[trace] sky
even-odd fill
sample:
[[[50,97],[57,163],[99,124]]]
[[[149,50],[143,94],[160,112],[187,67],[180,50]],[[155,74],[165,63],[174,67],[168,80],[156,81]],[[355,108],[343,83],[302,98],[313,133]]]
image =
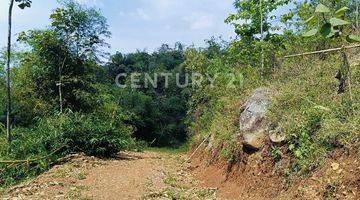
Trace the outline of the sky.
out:
[[[206,39],[210,39],[213,36],[220,36],[227,40],[236,36],[232,27],[223,22],[229,14],[234,12],[233,4],[234,0],[75,0],[80,3],[84,3],[98,8],[107,19],[112,36],[107,42],[112,45],[109,52],[113,53],[117,51],[125,53],[133,52],[137,50],[144,50],[152,52],[165,43],[172,45],[177,42],[181,42],[187,45],[203,46]],[[15,39],[17,34],[25,30],[45,28],[49,23],[49,16],[54,9],[59,6],[56,0],[33,0],[32,7],[25,10],[14,7],[13,31]],[[0,0],[0,47],[5,47],[6,43],[7,25],[7,18],[8,0]]]

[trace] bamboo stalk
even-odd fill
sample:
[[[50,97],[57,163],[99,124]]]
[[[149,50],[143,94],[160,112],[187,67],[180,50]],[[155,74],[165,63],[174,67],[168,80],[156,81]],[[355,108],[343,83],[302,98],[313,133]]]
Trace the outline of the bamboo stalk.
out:
[[[284,57],[286,60],[286,58],[290,58],[302,56],[313,55],[313,54],[326,53],[337,51],[339,51],[345,49],[359,48],[360,46],[360,44],[356,44],[358,45],[347,46],[335,48],[323,50],[310,52],[303,53],[290,55]]]
[[[349,95],[351,103],[352,112],[354,112],[351,114],[355,115],[355,111],[356,113],[353,103],[354,105],[354,102],[352,90],[352,82],[351,84],[352,78],[351,69],[346,52],[344,51],[345,50],[341,51],[343,59],[343,65],[346,67],[348,75],[347,73],[348,78],[347,76],[348,81],[347,79],[349,90]]]
[[[33,159],[23,160],[8,160],[0,161],[0,164],[10,165],[17,164],[21,164],[26,163],[28,164],[36,162],[40,160],[42,160],[48,158],[53,155],[55,154],[65,147],[66,146],[63,146],[59,148],[48,155],[41,157]]]
[[[62,79],[62,70],[64,67],[66,59],[66,57],[65,57],[62,64],[59,68],[59,83],[57,84],[59,88],[59,99],[60,109],[60,113],[63,113],[63,105],[62,90],[62,84],[63,86]]]
[[[189,162],[192,158],[198,151],[202,146],[211,136],[211,134],[207,136],[195,150],[191,155],[186,161],[187,162]]]

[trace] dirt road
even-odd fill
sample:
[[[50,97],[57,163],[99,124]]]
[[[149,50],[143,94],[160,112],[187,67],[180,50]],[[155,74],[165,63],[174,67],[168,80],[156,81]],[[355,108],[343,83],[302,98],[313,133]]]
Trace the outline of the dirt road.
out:
[[[127,199],[131,200],[138,199],[216,199],[216,189],[203,188],[199,187],[199,183],[193,178],[188,169],[188,164],[183,164],[185,159],[184,155],[178,155],[166,153],[154,152],[146,152],[140,153],[126,152],[119,155],[118,158],[110,160],[102,160],[95,158],[82,155],[74,155],[62,164],[53,167],[51,170],[32,181],[13,188],[4,195],[3,199],[75,199],[116,200]]]
[[[183,154],[157,151],[139,153],[127,152],[119,154],[117,158],[108,160],[103,160],[82,155],[71,155],[61,163],[35,179],[6,191],[1,199],[14,200],[27,199],[52,199],[71,199],[116,200],[179,199],[184,200],[239,199],[249,200],[270,199],[359,199],[360,189],[359,185],[360,163],[357,154],[346,155],[340,152],[325,161],[323,166],[317,169],[310,177],[303,179],[295,179],[291,187],[284,189],[283,178],[274,171],[279,164],[274,167],[269,157],[259,158],[260,154],[247,158],[247,164],[232,167],[234,171],[229,174],[224,173],[226,168],[209,165],[204,161],[198,162],[194,160],[192,164],[184,162],[187,156]]]

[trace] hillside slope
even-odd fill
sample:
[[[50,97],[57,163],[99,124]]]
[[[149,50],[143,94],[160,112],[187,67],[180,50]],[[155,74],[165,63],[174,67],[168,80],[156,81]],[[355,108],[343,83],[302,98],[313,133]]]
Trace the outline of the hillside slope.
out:
[[[360,190],[359,184],[360,130],[360,55],[358,49],[346,52],[350,66],[350,72],[345,87],[345,92],[339,92],[340,82],[335,77],[343,63],[343,57],[340,52],[287,59],[281,59],[276,67],[272,72],[270,77],[260,78],[257,71],[234,63],[230,64],[226,61],[232,57],[206,58],[202,52],[194,53],[187,62],[191,69],[228,72],[227,70],[242,74],[241,88],[228,88],[220,84],[221,90],[215,90],[205,86],[192,97],[197,106],[193,111],[193,122],[191,128],[194,138],[194,149],[203,141],[204,146],[198,154],[198,168],[196,172],[201,180],[205,180],[205,186],[212,187],[220,187],[219,192],[230,198],[241,199],[358,199]],[[265,135],[259,149],[255,148],[249,149],[246,134],[243,130],[243,125],[240,119],[249,99],[259,87],[267,87],[271,89],[271,102],[265,117],[267,126]],[[279,143],[269,140],[273,133],[286,140]],[[252,122],[262,129],[260,124],[262,120],[254,118]],[[257,130],[250,126],[252,131]]]

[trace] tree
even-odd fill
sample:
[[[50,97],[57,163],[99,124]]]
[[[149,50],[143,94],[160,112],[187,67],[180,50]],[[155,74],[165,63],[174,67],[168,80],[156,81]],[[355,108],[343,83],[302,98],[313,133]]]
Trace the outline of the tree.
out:
[[[242,60],[243,64],[255,67],[259,66],[259,58],[264,56],[264,54],[270,54],[265,59],[267,60],[267,64],[271,67],[274,65],[273,60],[275,50],[281,47],[281,38],[276,32],[277,27],[275,26],[276,16],[270,14],[283,5],[289,4],[290,0],[281,0],[277,1],[269,0],[247,0],[236,0],[234,4],[237,11],[237,13],[229,15],[225,22],[234,26],[236,34],[239,36],[239,40],[233,43],[231,49],[235,51],[234,54],[238,54],[239,60]],[[261,64],[263,69],[264,62],[262,60]]]
[[[173,48],[166,44],[162,45],[158,50],[152,53],[143,52],[139,51],[134,53],[126,54],[117,53],[113,55],[105,67],[108,77],[109,83],[114,85],[116,76],[121,73],[127,73],[128,77],[122,77],[120,82],[128,86],[126,89],[115,88],[117,98],[120,106],[125,108],[132,113],[132,119],[128,122],[136,128],[134,134],[136,138],[149,142],[151,145],[162,146],[175,146],[187,139],[184,121],[185,115],[187,107],[186,108],[187,97],[185,93],[186,89],[181,88],[176,86],[176,74],[180,75],[181,81],[183,84],[186,75],[182,64],[184,61],[184,49],[182,44],[178,43]],[[144,72],[151,78],[162,73],[168,73],[173,75],[168,78],[168,87],[165,86],[165,78],[158,75],[155,88],[151,83],[146,86]],[[130,88],[130,84],[131,80],[130,73],[139,73],[140,84],[141,88]]]
[[[63,1],[64,7],[56,9],[54,13],[50,17],[52,21],[52,25],[53,29],[65,43],[68,50],[80,57],[97,61],[100,61],[97,55],[101,53],[100,48],[109,46],[105,42],[105,38],[109,37],[110,34],[106,20],[96,9],[88,9],[72,1]],[[59,94],[60,112],[63,112],[63,103],[62,92],[63,82],[62,71],[66,63],[67,57],[64,57],[62,63],[58,63],[58,70],[59,82],[57,83]]]
[[[103,51],[102,48],[107,46],[105,40],[110,34],[106,20],[98,11],[92,8],[88,8],[71,1],[65,1],[62,7],[56,9],[50,17],[51,23],[50,27],[46,30],[33,30],[22,33],[19,37],[19,41],[28,45],[31,49],[25,56],[22,63],[22,68],[28,68],[31,75],[26,79],[31,79],[37,88],[45,88],[34,91],[36,96],[48,103],[51,108],[60,110],[67,109],[71,109],[74,111],[90,111],[98,103],[92,99],[96,97],[98,84],[102,81],[99,77],[102,75],[102,69],[98,63]]]
[[[269,16],[272,12],[281,6],[288,4],[291,0],[282,0],[278,1],[268,0],[262,0],[260,4],[258,0],[236,0],[234,5],[237,10],[237,14],[231,14],[225,21],[226,23],[231,24],[235,27],[235,32],[242,38],[254,40],[258,38],[262,31],[269,34],[273,24],[270,20],[274,20],[277,18],[274,16]]]
[[[7,52],[7,64],[6,68],[7,76],[6,74],[7,90],[7,98],[6,102],[7,112],[6,129],[8,141],[10,144],[11,140],[11,119],[10,121],[11,113],[11,92],[10,73],[11,53],[11,44],[12,24],[12,13],[14,4],[14,0],[13,0],[10,0],[8,16],[8,31]],[[22,9],[27,8],[25,7],[30,7],[32,2],[31,0],[15,0],[15,1],[19,3],[18,6]]]
[[[108,29],[107,19],[103,16],[102,16],[100,12],[94,8],[88,8],[77,3],[71,0],[61,2],[64,6],[56,9],[50,16],[51,22],[51,29],[55,31],[58,35],[60,39],[64,41],[69,51],[82,58],[87,59],[98,61],[100,56],[104,56],[102,49],[110,46],[105,42],[105,39],[110,37],[111,33]]]

